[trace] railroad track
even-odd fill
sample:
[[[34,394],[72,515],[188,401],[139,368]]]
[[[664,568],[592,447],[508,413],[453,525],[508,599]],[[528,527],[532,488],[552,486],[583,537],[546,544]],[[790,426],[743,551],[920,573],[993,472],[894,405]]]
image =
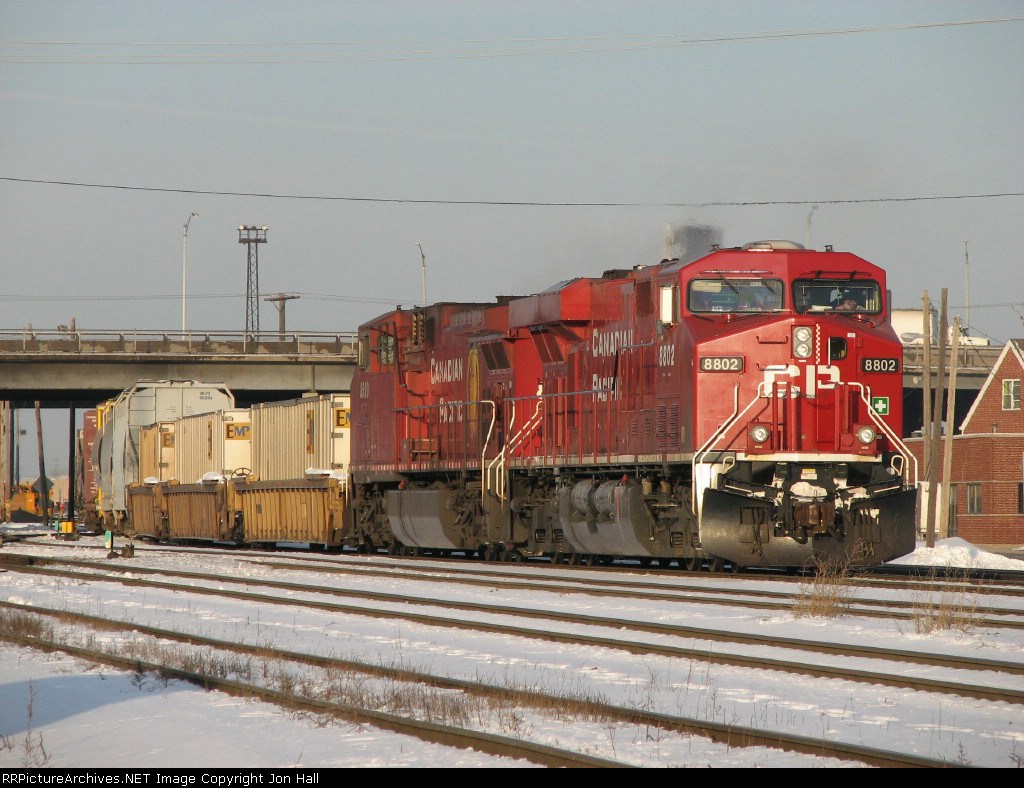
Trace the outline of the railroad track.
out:
[[[622,707],[591,700],[518,689],[496,688],[483,682],[462,680],[410,670],[294,652],[264,646],[252,646],[158,628],[60,610],[0,603],[0,607],[21,616],[44,616],[96,630],[124,630],[138,636],[181,643],[277,663],[295,663],[320,669],[358,673],[390,681],[465,693],[495,704],[505,702],[542,709],[558,709],[559,715],[658,729],[668,732],[701,736],[730,747],[769,747],[821,758],[834,758],[882,768],[905,767],[927,767],[944,768],[959,765],[938,759],[779,732],[769,733],[753,728]],[[496,756],[514,758],[549,767],[624,767],[632,764],[513,737],[494,734],[325,700],[181,668],[164,662],[156,663],[68,643],[7,634],[0,630],[0,639],[18,645],[48,651],[61,651],[86,660],[138,672],[144,671],[237,696],[267,701],[289,710],[310,712],[368,725],[447,746],[475,749]]]
[[[762,636],[728,630],[664,624],[551,610],[462,602],[413,594],[401,595],[190,572],[42,559],[43,566],[19,562],[12,556],[1,557],[12,571],[41,574],[77,581],[101,580],[139,587],[177,591],[248,601],[264,605],[282,605],[377,618],[401,619],[423,625],[508,635],[591,647],[616,649],[636,654],[700,660],[720,665],[773,670],[819,678],[839,679],[1019,704],[1024,704],[1024,690],[961,681],[930,679],[906,670],[887,672],[808,661],[806,654],[826,655],[856,660],[880,660],[910,665],[937,667],[960,671],[1024,676],[1024,663],[933,654],[853,644],[833,644],[774,635]],[[718,645],[726,643],[752,645],[783,653],[797,652],[796,657],[786,658],[723,652],[710,646],[691,647],[640,640],[641,635],[703,640]],[[331,601],[320,598],[298,598],[294,594],[307,594],[311,597],[353,598],[389,605],[381,608]],[[496,623],[495,617],[508,617],[548,623],[547,628]],[[225,589],[224,585],[258,585],[287,596]],[[137,575],[172,577],[193,582],[186,584],[141,578]],[[438,608],[444,613],[416,613],[403,607]],[[96,572],[86,572],[52,568],[60,563]],[[613,629],[624,637],[588,633]],[[582,631],[567,631],[570,626]],[[202,581],[212,585],[194,585]]]
[[[521,591],[530,590],[604,597],[629,597],[654,601],[682,601],[689,604],[724,605],[754,609],[792,612],[796,605],[793,592],[766,589],[710,588],[702,584],[675,583],[668,585],[644,581],[627,583],[624,578],[617,581],[556,577],[531,573],[529,577],[513,570],[464,570],[420,568],[409,570],[349,564],[343,565],[319,561],[314,564],[260,560],[252,563],[274,569],[353,575],[358,577],[377,576],[392,579],[421,580],[442,577],[445,583]],[[167,571],[127,565],[9,554],[0,556],[0,564],[22,561],[41,567],[69,566],[135,575],[161,574],[183,578],[210,579],[209,575]],[[843,605],[843,615],[912,621],[927,602],[857,598]],[[975,606],[969,612],[975,626],[1014,629],[1024,629],[1024,607]],[[388,595],[350,590],[345,595],[386,601]],[[267,585],[286,590],[313,590],[306,586],[293,587],[285,582],[266,581]],[[224,576],[222,581],[237,584],[247,582],[245,578]],[[978,588],[958,585],[956,589],[970,593]],[[944,587],[926,589],[941,592]],[[1012,598],[1024,600],[1024,594]]]
[[[999,715],[1017,716],[1024,707],[1024,661],[998,658],[1017,655],[1013,648],[987,651],[994,659],[980,659],[963,648],[961,657],[895,648],[857,638],[832,639],[832,630],[858,630],[858,617],[844,615],[836,624],[820,621],[821,641],[789,636],[775,622],[794,619],[765,607],[742,607],[742,598],[714,588],[718,603],[689,599],[709,590],[703,579],[727,586],[737,578],[614,574],[602,577],[539,566],[411,562],[363,556],[276,554],[199,550],[185,558],[180,551],[140,548],[135,560],[61,561],[49,555],[21,555],[13,550],[0,551],[9,589],[54,589],[11,599],[0,611],[60,620],[104,611],[94,623],[117,633],[108,639],[123,646],[129,636],[254,657],[257,652],[276,663],[311,664],[324,673],[350,670],[404,684],[479,697],[491,685],[522,706],[572,708],[573,695],[555,692],[557,681],[507,683],[501,673],[516,663],[557,671],[565,653],[568,665],[596,665],[570,672],[592,684],[586,670],[616,675],[628,664],[649,664],[651,684],[670,674],[709,709],[696,709],[692,700],[676,709],[660,700],[587,697],[609,726],[641,725],[671,737],[700,734],[737,749],[744,740],[793,752],[824,753],[823,744],[864,747],[871,752],[827,756],[864,763],[897,765],[900,757],[923,760],[902,765],[963,765],[955,752],[918,751],[913,736],[891,738],[911,746],[904,755],[888,753],[889,738],[864,739],[859,735],[808,735],[807,725],[792,725],[794,738],[784,742],[775,731],[790,728],[743,711],[728,718],[714,698],[720,687],[728,698],[752,692],[743,688],[773,683],[783,695],[821,684],[821,715],[834,715],[859,692],[877,693],[880,715],[894,699],[955,709],[955,715]],[[507,664],[489,650],[500,641],[518,655],[495,675],[480,678],[478,665]],[[137,621],[132,611],[142,608],[165,610],[169,625],[159,631]],[[205,555],[214,571],[177,571],[167,562],[194,561]],[[308,645],[301,633],[324,626],[323,639]],[[849,686],[847,700],[824,699],[837,693],[826,685]],[[1011,643],[1014,636],[997,629],[986,637]],[[394,640],[398,643],[373,655],[374,644]],[[719,617],[719,626],[701,626],[704,615]],[[334,651],[357,648],[340,662]],[[84,618],[74,625],[98,633]],[[1007,722],[1001,717],[990,728],[1001,731]],[[776,586],[770,601],[784,605]],[[65,608],[57,611],[51,600],[59,596]],[[534,695],[514,695],[528,685]],[[444,663],[444,675],[428,668]],[[392,674],[373,673],[387,664]],[[585,752],[609,755],[598,746]],[[304,640],[296,649],[286,638]],[[355,640],[345,633],[367,631]],[[642,675],[628,679],[641,686]],[[735,728],[738,739],[724,737]]]

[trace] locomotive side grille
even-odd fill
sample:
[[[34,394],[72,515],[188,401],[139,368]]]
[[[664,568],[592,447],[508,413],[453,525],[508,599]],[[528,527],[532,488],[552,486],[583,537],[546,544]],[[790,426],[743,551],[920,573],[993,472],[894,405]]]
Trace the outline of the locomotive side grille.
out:
[[[562,529],[553,529],[551,536],[551,540],[554,544],[563,545],[565,540],[564,533]]]
[[[686,542],[685,535],[683,532],[676,531],[672,531],[669,536],[669,540],[671,548],[678,548],[684,546]]]
[[[656,428],[657,448],[661,451],[670,451],[679,449],[679,427],[678,405],[657,405]]]

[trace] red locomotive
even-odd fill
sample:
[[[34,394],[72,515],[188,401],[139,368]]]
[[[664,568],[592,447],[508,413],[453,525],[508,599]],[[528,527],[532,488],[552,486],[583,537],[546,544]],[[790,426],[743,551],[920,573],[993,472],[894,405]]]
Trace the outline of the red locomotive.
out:
[[[620,557],[677,562],[686,568],[767,566],[796,567],[828,558],[865,566],[891,560],[915,549],[916,464],[899,439],[902,420],[902,348],[889,323],[885,271],[851,253],[808,250],[792,242],[772,241],[713,251],[689,264],[674,260],[562,282],[539,294],[483,304],[444,303],[387,313],[359,328],[360,361],[352,383],[349,543],[367,549],[475,552],[489,559],[550,555],[553,559],[590,562]]]

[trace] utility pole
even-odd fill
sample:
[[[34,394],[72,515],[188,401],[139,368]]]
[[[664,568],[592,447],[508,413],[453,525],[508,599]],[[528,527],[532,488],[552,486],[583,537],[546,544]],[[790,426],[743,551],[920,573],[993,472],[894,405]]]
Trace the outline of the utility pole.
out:
[[[259,318],[258,253],[258,245],[267,241],[266,235],[268,227],[264,225],[260,227],[240,225],[238,229],[239,235],[239,243],[247,244],[248,252],[246,306],[246,335],[258,341],[259,329]]]
[[[953,435],[954,431],[956,382],[958,369],[958,345],[961,326],[959,315],[954,320],[950,350],[950,367],[946,414],[946,433],[943,445],[943,461],[939,517],[939,538],[949,538],[950,513],[949,496],[951,481],[953,450]]]
[[[69,428],[68,441],[69,445],[68,458],[68,483],[67,504],[64,514],[64,520],[74,523],[75,519],[76,478],[77,474],[76,459],[76,410],[72,400],[68,403],[69,415]]]
[[[971,324],[970,321],[970,296],[968,240],[963,241],[964,247],[965,279],[965,319],[964,328],[965,332],[969,332]]]
[[[35,404],[35,416],[37,432],[37,445],[39,469],[39,476],[37,492],[39,497],[39,507],[42,511],[43,523],[48,525],[50,516],[49,499],[49,488],[46,477],[44,457],[43,435],[41,419],[41,402],[37,400]]]
[[[926,290],[923,295],[923,334],[924,338],[922,372],[922,405],[923,411],[922,434],[922,449],[924,464],[924,478],[928,493],[928,500],[923,513],[925,530],[928,541],[927,546],[934,547],[934,507],[932,503],[934,493],[930,483],[933,460],[932,453],[932,376],[931,345],[933,337],[930,300]]]
[[[198,218],[199,214],[192,211],[183,227],[182,262],[182,335],[184,339],[186,331],[186,300],[187,296],[186,283],[186,274],[188,258],[188,232],[190,223],[192,218]]]
[[[274,296],[266,296],[264,300],[275,304],[279,314],[279,340],[283,342],[285,339],[286,323],[285,318],[285,305],[288,300],[298,299],[300,296],[293,294],[286,294],[280,293]]]
[[[948,328],[947,308],[948,288],[943,288],[941,293],[940,328],[938,339],[938,350],[935,401],[932,410],[932,433],[929,439],[931,443],[931,465],[929,475],[929,528],[926,541],[928,547],[934,547],[936,504],[938,497],[938,484],[940,451],[942,443],[942,428],[943,402],[946,389],[946,370],[945,359]]]

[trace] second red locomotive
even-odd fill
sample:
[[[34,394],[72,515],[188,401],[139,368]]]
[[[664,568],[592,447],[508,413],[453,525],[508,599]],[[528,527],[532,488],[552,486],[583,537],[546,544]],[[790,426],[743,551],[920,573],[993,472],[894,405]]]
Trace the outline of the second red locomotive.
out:
[[[686,567],[801,566],[827,558],[864,566],[891,560],[915,549],[916,466],[899,438],[902,419],[902,348],[891,326],[884,270],[852,253],[808,250],[792,242],[769,241],[713,251],[689,264],[674,260],[565,281],[539,294],[484,304],[443,303],[391,312],[359,327],[360,360],[353,379],[349,541],[365,549],[471,551],[492,558],[544,555],[584,561],[623,557],[677,562]]]

